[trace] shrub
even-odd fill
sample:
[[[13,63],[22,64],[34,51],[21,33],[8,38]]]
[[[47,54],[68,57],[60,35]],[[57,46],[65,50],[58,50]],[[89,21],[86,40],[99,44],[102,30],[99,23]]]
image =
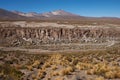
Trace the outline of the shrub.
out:
[[[96,78],[94,79],[96,80],[105,80],[104,77],[98,77]]]

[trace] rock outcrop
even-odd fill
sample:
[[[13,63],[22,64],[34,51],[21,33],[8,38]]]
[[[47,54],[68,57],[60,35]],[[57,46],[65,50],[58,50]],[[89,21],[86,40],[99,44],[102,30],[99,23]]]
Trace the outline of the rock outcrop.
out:
[[[101,28],[96,27],[96,28],[87,27],[87,28],[82,27],[82,28],[77,27],[73,28],[65,28],[49,27],[28,27],[30,28],[17,26],[13,27],[15,26],[10,27],[12,26],[8,27],[0,27],[0,44],[15,45],[25,45],[27,43],[36,45],[47,44],[58,44],[65,43],[63,44],[74,43],[89,43],[87,42],[96,43],[101,43],[109,40],[118,39],[120,38],[120,28],[110,28],[106,27],[105,29],[105,27]]]

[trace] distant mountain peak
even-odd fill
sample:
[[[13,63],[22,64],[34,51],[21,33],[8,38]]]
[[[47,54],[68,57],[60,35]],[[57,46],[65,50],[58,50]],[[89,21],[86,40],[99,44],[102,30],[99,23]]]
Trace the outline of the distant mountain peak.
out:
[[[18,11],[11,11],[14,13],[22,16],[29,17],[33,17],[37,15],[39,15],[35,12],[32,12],[26,13]]]
[[[10,11],[16,14],[21,15],[26,14],[24,13],[19,11],[13,10],[15,11]]]
[[[78,16],[80,15],[73,14],[64,10],[60,9],[59,10],[55,10],[50,12],[42,13],[42,16],[49,17],[53,17],[60,16],[58,17],[63,16]]]
[[[60,9],[56,10],[51,11],[53,12],[67,12],[67,11]]]
[[[68,15],[69,13],[63,10],[57,10],[50,12],[54,15]]]

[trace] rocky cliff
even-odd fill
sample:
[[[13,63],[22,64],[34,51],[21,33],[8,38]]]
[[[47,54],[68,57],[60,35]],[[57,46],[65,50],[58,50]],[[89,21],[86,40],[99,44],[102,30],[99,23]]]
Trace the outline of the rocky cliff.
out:
[[[30,44],[36,45],[47,44],[58,44],[65,43],[63,44],[74,43],[100,43],[105,42],[111,40],[116,40],[120,38],[120,28],[104,27],[103,28],[99,27],[99,28],[97,27],[93,28],[89,27],[85,28],[87,27],[80,27],[82,28],[78,27],[71,28],[51,27],[21,27],[20,26],[14,27],[15,26],[6,27],[0,26],[0,44],[2,45],[6,44],[8,45],[12,45],[16,46]]]

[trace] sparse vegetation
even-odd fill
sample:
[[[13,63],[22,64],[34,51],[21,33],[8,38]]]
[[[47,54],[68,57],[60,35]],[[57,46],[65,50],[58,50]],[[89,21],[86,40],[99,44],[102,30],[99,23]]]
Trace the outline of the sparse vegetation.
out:
[[[120,61],[120,55],[119,51],[115,51],[114,50],[115,54],[112,52],[111,54],[110,48],[109,50],[103,51],[90,51],[75,53],[63,53],[45,54],[25,54],[25,52],[13,51],[0,51],[0,64],[1,62],[0,69],[0,79],[7,79],[9,78],[15,80],[21,80],[21,78],[28,78],[24,80],[30,79],[37,80],[47,79],[45,80],[64,80],[65,78],[69,80],[73,79],[74,78],[80,80],[78,79],[86,80],[90,79],[91,80],[109,80],[109,79],[113,80],[120,79],[120,64],[119,59]],[[116,50],[120,50],[118,49],[113,49]],[[83,76],[84,77],[79,77],[79,76]],[[68,78],[71,77],[71,79]],[[88,77],[91,76],[90,78]],[[117,48],[119,48],[118,46]],[[75,75],[77,76],[74,76]]]

